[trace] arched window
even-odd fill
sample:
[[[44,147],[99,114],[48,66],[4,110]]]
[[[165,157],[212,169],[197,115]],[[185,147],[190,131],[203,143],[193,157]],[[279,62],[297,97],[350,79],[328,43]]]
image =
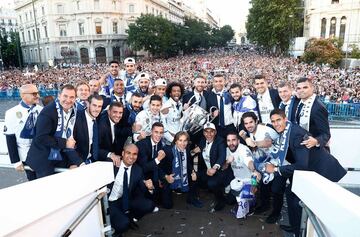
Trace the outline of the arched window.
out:
[[[341,19],[340,24],[340,29],[339,38],[344,41],[345,36],[346,24],[346,20],[347,20],[345,16],[344,15]]]
[[[335,37],[336,29],[336,21],[337,21],[335,17],[333,17],[332,19],[331,17],[330,26],[330,30],[329,37],[332,38],[330,37]]]
[[[323,38],[327,37],[326,36],[326,22],[327,24],[326,18],[323,18],[321,21],[321,33],[320,37]]]

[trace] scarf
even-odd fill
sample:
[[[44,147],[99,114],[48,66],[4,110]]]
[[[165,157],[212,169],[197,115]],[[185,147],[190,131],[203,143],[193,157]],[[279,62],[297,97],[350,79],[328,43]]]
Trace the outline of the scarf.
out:
[[[60,138],[68,139],[69,137],[73,136],[73,131],[76,119],[76,117],[77,109],[73,109],[66,125],[63,123],[65,122],[64,117],[64,112],[61,105],[58,99],[55,99],[55,104],[57,112],[58,119],[57,126],[54,136]],[[48,157],[48,160],[54,160],[61,161],[62,159],[61,152],[60,154],[60,149],[51,148],[50,153]],[[64,152],[69,151],[74,149],[64,149]]]
[[[34,138],[35,134],[35,125],[38,113],[39,112],[34,109],[36,106],[37,105],[32,105],[31,107],[28,105],[23,101],[21,101],[20,104],[23,107],[27,109],[28,109],[28,116],[24,126],[20,134],[20,138],[26,139],[30,139]]]
[[[300,126],[306,130],[309,131],[310,121],[311,110],[316,98],[316,96],[314,93],[309,99],[304,102],[301,101],[298,106],[297,110],[298,110],[301,103],[303,103],[304,104],[301,110],[300,112],[299,110],[300,116],[299,126]],[[298,113],[297,111],[296,114]]]
[[[174,175],[174,181],[171,185],[171,189],[179,189],[183,192],[188,192],[189,190],[189,184],[187,172],[187,164],[184,152],[182,157],[181,154],[176,148],[176,146],[173,146],[172,149],[173,156],[174,158],[172,162],[172,172]]]
[[[286,121],[286,126],[284,130],[279,137],[275,140],[272,149],[271,147],[270,155],[267,159],[263,164],[260,170],[263,174],[263,182],[266,184],[270,182],[274,177],[274,173],[270,174],[265,172],[265,171],[266,164],[272,164],[277,167],[282,166],[285,160],[287,153],[289,145],[290,131],[291,133],[292,124],[290,121]]]
[[[86,101],[80,100],[78,97],[76,100],[76,110],[80,111],[85,110],[86,110],[87,106]]]
[[[106,96],[106,97],[110,97],[113,87],[115,79],[110,73],[106,76],[105,82],[106,80],[106,84],[102,86],[102,90],[101,92],[103,93],[100,93]]]
[[[136,91],[136,88],[133,82],[137,75],[134,73],[133,75],[129,75],[126,71],[125,74],[126,81],[125,90],[125,95],[128,92],[132,92],[132,93]]]

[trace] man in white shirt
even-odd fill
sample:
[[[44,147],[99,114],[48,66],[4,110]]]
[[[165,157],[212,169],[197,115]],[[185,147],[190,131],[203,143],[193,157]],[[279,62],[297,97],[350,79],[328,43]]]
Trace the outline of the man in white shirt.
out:
[[[24,171],[24,166],[27,154],[31,144],[33,138],[35,134],[35,125],[37,117],[42,109],[42,107],[38,105],[39,101],[39,94],[38,90],[35,85],[31,84],[24,84],[20,89],[21,102],[17,105],[6,111],[5,116],[4,135],[5,133],[8,151],[11,162],[16,170],[22,172]],[[35,173],[29,170],[25,170],[27,177],[29,181],[35,179]]]
[[[266,79],[264,75],[256,75],[254,79],[254,86],[256,90],[256,94],[255,94],[254,98],[257,103],[257,108],[259,116],[259,121],[266,124],[266,123],[270,124],[271,123],[270,118],[270,113],[274,108],[278,108],[279,105],[281,100],[276,89],[269,89],[267,80]]]
[[[108,191],[109,199],[109,209],[111,225],[115,230],[115,235],[120,235],[129,228],[138,228],[138,226],[134,223],[133,218],[138,219],[151,212],[155,209],[155,204],[149,199],[145,197],[146,192],[154,189],[151,179],[145,181],[143,175],[142,169],[135,163],[137,159],[139,150],[135,144],[129,144],[124,147],[121,161],[119,167],[115,166],[114,171],[115,181],[108,186],[109,192]]]

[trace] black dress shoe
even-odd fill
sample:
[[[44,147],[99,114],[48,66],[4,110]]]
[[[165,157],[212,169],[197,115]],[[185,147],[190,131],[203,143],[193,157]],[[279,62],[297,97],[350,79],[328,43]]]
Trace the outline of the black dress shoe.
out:
[[[254,214],[262,214],[270,209],[270,205],[268,204],[266,205],[261,205],[256,207],[254,211]]]
[[[222,202],[217,202],[215,206],[214,205],[214,210],[217,211],[218,211],[222,210],[225,206],[226,205],[225,202],[221,201]]]
[[[133,230],[138,230],[139,228],[139,227],[134,221],[130,221],[129,228]]]
[[[279,215],[270,214],[266,219],[265,222],[269,224],[273,224],[277,222],[279,218]]]
[[[281,229],[287,232],[292,232],[293,234],[294,230],[293,227],[286,225],[280,225],[280,229]]]

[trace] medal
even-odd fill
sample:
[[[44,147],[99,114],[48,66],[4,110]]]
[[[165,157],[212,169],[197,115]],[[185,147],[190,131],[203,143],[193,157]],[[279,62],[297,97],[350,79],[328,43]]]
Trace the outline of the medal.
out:
[[[17,112],[16,113],[16,117],[19,119],[23,118],[22,117],[22,113],[19,111]]]

